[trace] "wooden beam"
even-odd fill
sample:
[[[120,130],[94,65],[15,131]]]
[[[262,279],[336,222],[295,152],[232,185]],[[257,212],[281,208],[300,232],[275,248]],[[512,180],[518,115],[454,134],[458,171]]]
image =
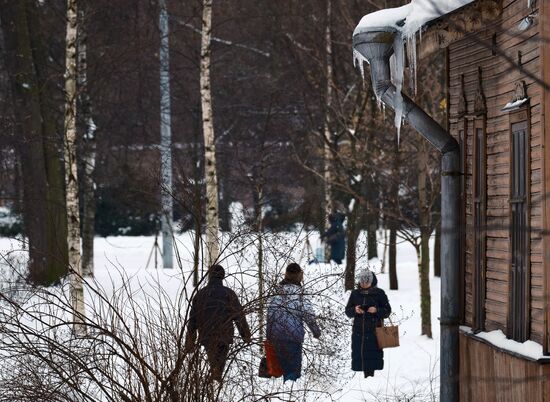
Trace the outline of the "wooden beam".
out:
[[[426,31],[422,35],[422,39],[419,43],[417,51],[419,58],[423,58],[440,49],[448,47],[452,43],[461,39],[467,35],[484,29],[489,24],[494,23],[495,19],[502,13],[502,0],[478,0],[460,9],[455,12],[440,18],[427,27]]]
[[[543,186],[542,191],[542,216],[543,278],[543,306],[544,316],[543,339],[543,351],[545,355],[550,355],[550,255],[550,200],[549,196],[550,186],[550,89],[543,89],[543,95],[541,101],[541,124],[542,128],[541,145],[541,153],[543,157],[542,182]],[[549,84],[550,80],[550,5],[548,1],[540,1],[540,21],[539,25],[541,32],[541,39],[539,45],[541,61],[540,60],[542,81]]]

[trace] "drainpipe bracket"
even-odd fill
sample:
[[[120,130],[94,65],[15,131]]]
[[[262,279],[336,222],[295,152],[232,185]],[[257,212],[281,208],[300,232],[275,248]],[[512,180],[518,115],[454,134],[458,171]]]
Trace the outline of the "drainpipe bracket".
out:
[[[441,326],[459,326],[460,324],[459,320],[457,319],[446,319],[438,318],[439,321]]]
[[[464,176],[464,173],[463,173],[459,171],[445,171],[441,173],[441,176]]]

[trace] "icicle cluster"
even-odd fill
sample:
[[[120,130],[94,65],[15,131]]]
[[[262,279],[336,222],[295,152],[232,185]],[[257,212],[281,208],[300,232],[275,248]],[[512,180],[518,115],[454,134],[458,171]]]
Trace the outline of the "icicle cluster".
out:
[[[409,63],[409,70],[410,74],[409,77],[410,83],[410,87],[411,91],[415,94],[417,93],[417,58],[416,49],[417,45],[416,40],[416,34],[414,33],[407,37],[407,56]]]
[[[368,60],[359,52],[355,49],[353,49],[353,63],[355,68],[359,67],[362,78],[365,79],[364,74],[364,63],[367,62],[368,64]]]
[[[404,43],[401,34],[396,34],[394,39],[393,48],[394,52],[390,59],[390,68],[392,81],[396,88],[396,92],[394,101],[395,119],[394,123],[397,130],[397,138],[399,144],[400,132],[403,116],[403,100],[402,91],[404,72],[405,57],[404,56]]]

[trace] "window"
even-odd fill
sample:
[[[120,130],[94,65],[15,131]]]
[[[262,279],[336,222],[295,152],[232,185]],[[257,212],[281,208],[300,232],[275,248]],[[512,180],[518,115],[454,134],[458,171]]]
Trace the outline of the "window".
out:
[[[474,232],[474,330],[480,331],[484,330],[485,314],[485,297],[486,281],[485,256],[486,252],[485,248],[486,220],[486,147],[485,128],[485,119],[476,119],[474,123],[474,190],[473,196]]]
[[[466,237],[467,233],[466,228],[466,185],[467,163],[467,140],[466,136],[467,122],[466,118],[458,121],[458,139],[460,150],[460,170],[461,174],[460,179],[460,251],[460,275],[461,279],[460,283],[461,305],[461,322],[466,323],[465,319],[466,315],[466,290],[465,286],[466,274],[465,270],[466,262]]]
[[[512,122],[511,129],[511,160],[510,189],[511,193],[510,200],[511,224],[510,228],[511,254],[509,320],[508,331],[508,336],[516,341],[523,342],[529,339],[529,313],[530,283],[529,251],[528,176],[529,172],[528,165],[528,158],[529,140],[527,119],[520,121]],[[524,111],[521,115],[526,115]]]

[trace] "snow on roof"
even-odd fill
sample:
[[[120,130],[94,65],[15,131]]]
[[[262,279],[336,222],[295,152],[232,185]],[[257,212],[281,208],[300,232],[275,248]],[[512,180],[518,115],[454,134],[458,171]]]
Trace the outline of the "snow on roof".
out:
[[[527,102],[528,100],[529,102],[529,98],[522,98],[524,99],[520,99],[507,103],[502,109],[502,111],[508,111],[517,109]]]
[[[383,28],[392,27],[399,31],[403,32],[404,36],[412,36],[424,25],[428,22],[441,16],[449,13],[472,2],[474,0],[413,0],[408,4],[400,7],[385,9],[365,15],[361,20],[355,29],[354,35],[366,31],[370,31],[374,28]]]
[[[480,332],[474,335],[476,337],[482,339],[499,348],[508,351],[521,355],[534,360],[537,360],[545,358],[543,354],[543,349],[541,344],[529,340],[522,343],[506,338],[505,334],[500,330],[495,330],[490,332]],[[471,328],[466,326],[462,326],[459,328],[463,331],[471,334]]]

